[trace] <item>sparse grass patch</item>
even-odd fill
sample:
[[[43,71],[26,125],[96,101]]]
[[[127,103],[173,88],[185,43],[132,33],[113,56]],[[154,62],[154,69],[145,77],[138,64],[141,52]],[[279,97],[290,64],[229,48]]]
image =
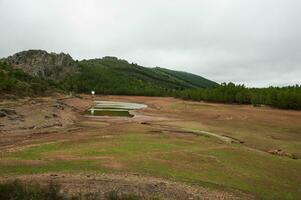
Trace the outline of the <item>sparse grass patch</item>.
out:
[[[0,167],[0,176],[9,175],[13,175],[34,174],[44,173],[55,172],[79,172],[83,171],[87,172],[91,171],[102,172],[108,172],[110,171],[102,167],[101,166],[97,160],[86,160],[74,161],[60,160],[56,160],[44,165],[21,165],[17,163],[15,164],[1,164]]]

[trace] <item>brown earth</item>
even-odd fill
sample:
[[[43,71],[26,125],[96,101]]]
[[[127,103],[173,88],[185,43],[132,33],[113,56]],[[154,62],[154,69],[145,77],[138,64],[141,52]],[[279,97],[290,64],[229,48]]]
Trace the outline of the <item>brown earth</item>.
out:
[[[0,102],[0,108],[7,108],[12,109],[17,113],[0,118],[0,155],[6,152],[18,151],[31,146],[59,141],[78,140],[96,137],[112,137],[115,131],[122,128],[131,129],[132,126],[148,126],[152,134],[170,133],[175,134],[179,137],[188,137],[197,133],[191,129],[200,128],[206,131],[213,131],[234,141],[241,143],[253,149],[266,152],[272,149],[282,148],[267,144],[257,144],[247,137],[243,135],[236,134],[215,124],[220,123],[233,123],[237,121],[257,124],[258,126],[275,120],[279,126],[294,126],[301,122],[301,113],[294,111],[286,111],[268,108],[257,108],[247,105],[227,105],[184,101],[172,98],[121,96],[110,96],[94,97],[96,99],[143,103],[148,105],[148,108],[134,111],[135,117],[131,118],[106,117],[92,118],[80,114],[94,103],[90,96],[71,97],[61,96],[38,98],[26,98],[15,101],[11,100],[4,100]],[[2,181],[17,178],[24,180],[34,180],[44,183],[50,180],[55,180],[62,184],[63,188],[72,193],[79,192],[79,188],[83,190],[95,191],[103,193],[113,190],[118,190],[140,194],[147,197],[152,196],[161,196],[167,199],[251,199],[255,197],[235,190],[209,189],[198,186],[181,183],[135,174],[126,174],[47,174],[1,177]],[[105,156],[103,165],[116,169],[124,168],[122,164]],[[45,161],[33,161],[29,164],[44,164]],[[184,122],[189,130],[179,128]],[[63,157],[68,160],[79,159],[75,157]],[[53,155],[52,159],[60,159],[60,155]],[[272,135],[275,139],[286,136]],[[24,165],[28,164],[21,161],[14,161]],[[174,105],[178,109],[172,109]],[[284,138],[289,140],[292,138]]]
[[[96,193],[103,197],[110,191],[116,191],[131,194],[135,194],[146,199],[156,197],[168,200],[210,200],[214,199],[229,200],[250,199],[254,199],[253,196],[234,190],[225,191],[221,190],[204,188],[196,185],[190,185],[178,182],[156,178],[127,173],[128,174],[70,174],[59,173],[55,174],[46,174],[18,176],[18,180],[29,182],[34,181],[46,186],[50,182],[54,182],[59,184],[64,192],[71,194],[86,193]],[[15,180],[15,177],[7,177],[0,180],[2,182]]]

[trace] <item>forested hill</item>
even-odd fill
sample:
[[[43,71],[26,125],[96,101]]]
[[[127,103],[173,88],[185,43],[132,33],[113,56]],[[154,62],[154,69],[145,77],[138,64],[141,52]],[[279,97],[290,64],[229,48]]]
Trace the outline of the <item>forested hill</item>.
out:
[[[54,53],[49,53],[42,50],[29,50],[17,53],[1,60],[2,64],[5,64],[6,71],[10,67],[14,70],[22,70],[25,74],[45,81],[49,81],[56,84],[62,90],[78,92],[89,92],[94,89],[98,94],[117,94],[140,95],[148,95],[169,96],[180,90],[196,88],[207,88],[218,84],[199,76],[183,72],[179,72],[160,68],[148,68],[114,57],[104,57],[100,59],[96,59],[77,61],[73,60],[69,54],[62,53],[58,54]],[[6,88],[7,92],[10,89]],[[0,73],[0,80],[2,75]]]
[[[182,79],[179,73],[176,77],[175,75],[156,68],[148,68],[113,57],[105,57],[101,59],[86,60],[79,62],[80,73],[75,76],[70,77],[66,83],[66,89],[82,92],[88,91],[92,89],[99,93],[106,94],[122,94],[145,95],[169,95],[175,91],[190,88],[205,88],[211,86],[217,85],[217,84],[202,77],[195,75],[193,77],[194,82],[187,81],[188,78],[184,77],[184,72]],[[67,87],[71,85],[71,89]]]
[[[154,70],[163,72],[164,73],[175,77],[187,83],[189,86],[197,88],[205,88],[215,86],[217,86],[217,83],[207,79],[194,74],[181,71],[176,71],[163,68],[159,67],[155,67]]]

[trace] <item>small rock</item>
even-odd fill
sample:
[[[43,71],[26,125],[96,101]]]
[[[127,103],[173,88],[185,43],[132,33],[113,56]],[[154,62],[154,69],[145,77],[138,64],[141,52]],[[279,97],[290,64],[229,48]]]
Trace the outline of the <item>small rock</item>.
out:
[[[6,113],[5,113],[2,111],[0,111],[0,118],[5,117],[6,117]]]
[[[59,176],[56,174],[50,174],[50,176],[55,177]]]
[[[8,116],[8,119],[11,120],[18,120],[19,119],[18,116]]]
[[[296,159],[295,160],[299,159],[297,155],[293,154],[292,155],[292,159]],[[0,126],[1,126],[1,125],[0,124]]]
[[[56,103],[56,105],[55,103],[53,107],[58,108],[56,109],[64,110],[64,106],[62,104],[58,103]]]
[[[11,109],[3,108],[4,109],[0,109],[0,112],[5,114],[8,115],[16,115],[17,114],[15,110]]]
[[[277,149],[275,150],[269,150],[268,153],[279,156],[285,156],[291,158],[293,158],[293,155],[292,154],[285,151],[281,149]]]
[[[62,123],[58,122],[53,125],[56,126],[62,127],[64,125]]]

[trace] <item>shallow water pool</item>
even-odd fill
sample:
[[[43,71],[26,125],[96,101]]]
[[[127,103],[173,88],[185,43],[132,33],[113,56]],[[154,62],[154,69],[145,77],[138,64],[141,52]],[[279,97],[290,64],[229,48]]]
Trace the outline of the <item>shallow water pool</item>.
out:
[[[88,109],[88,110],[84,112],[85,115],[98,116],[104,116],[123,117],[135,117],[128,111],[133,110],[142,109],[147,107],[148,106],[144,104],[132,103],[125,102],[105,101],[95,101],[94,106]]]

